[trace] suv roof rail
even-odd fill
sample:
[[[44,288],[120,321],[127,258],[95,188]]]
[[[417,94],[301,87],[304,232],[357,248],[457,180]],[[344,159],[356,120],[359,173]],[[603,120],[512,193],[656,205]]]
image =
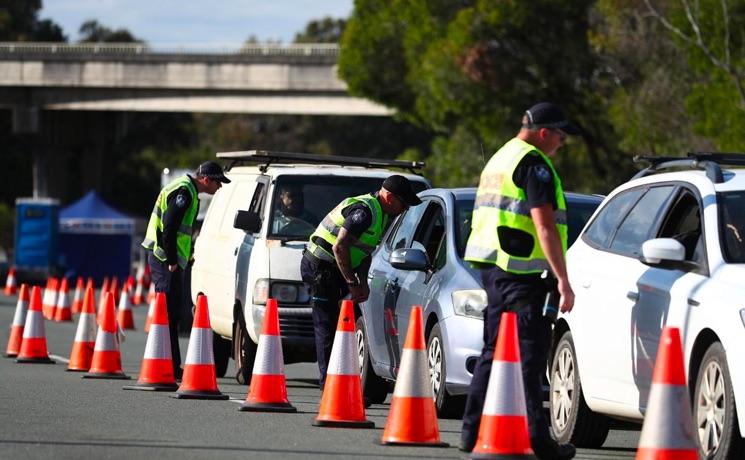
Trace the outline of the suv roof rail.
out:
[[[237,164],[250,163],[260,163],[260,169],[263,173],[272,164],[288,164],[295,163],[349,166],[359,166],[367,168],[397,168],[406,169],[414,173],[425,166],[425,162],[419,161],[393,160],[356,157],[285,152],[262,150],[251,150],[247,151],[220,152],[215,155],[220,159],[231,160],[230,164],[225,170],[229,170]]]
[[[745,166],[745,154],[739,153],[709,152],[689,152],[686,157],[652,156],[654,155],[636,155],[633,159],[635,163],[645,162],[651,165],[643,169],[633,176],[633,179],[644,177],[657,173],[664,169],[678,167],[700,169],[705,170],[708,178],[715,183],[722,183],[724,180],[721,165],[726,165]]]

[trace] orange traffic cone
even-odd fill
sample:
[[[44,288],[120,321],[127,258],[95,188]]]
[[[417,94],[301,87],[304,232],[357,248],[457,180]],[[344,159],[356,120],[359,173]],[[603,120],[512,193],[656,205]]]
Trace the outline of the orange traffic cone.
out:
[[[74,293],[72,305],[72,313],[76,314],[81,312],[83,303],[83,296],[85,292],[84,282],[82,277],[78,276],[77,278],[75,291]]]
[[[16,276],[16,272],[14,267],[10,267],[7,275],[6,282],[4,290],[4,293],[9,296],[11,295],[15,295],[17,291]]]
[[[517,321],[515,312],[502,313],[492,368],[489,379],[478,437],[470,458],[516,458],[535,459],[529,437],[524,389],[521,367],[520,354],[517,331]]]
[[[422,320],[422,307],[414,306],[411,311],[408,330],[401,360],[400,370],[398,374],[388,417],[380,443],[390,445],[408,445],[442,447],[448,447],[447,443],[441,443],[435,406],[432,394]]]
[[[65,322],[72,321],[72,312],[70,304],[68,284],[67,278],[62,278],[61,286],[58,292],[56,305],[54,315],[54,322]]]
[[[166,295],[158,292],[155,302],[155,310],[148,335],[139,378],[135,385],[124,387],[124,389],[133,390],[174,391],[178,389],[175,381],[171,351],[171,346],[169,330],[169,323],[166,302]]]
[[[108,379],[129,379],[130,377],[124,374],[122,370],[120,349],[119,345],[118,330],[113,296],[109,293],[105,293],[104,298],[104,306],[102,314],[99,319],[98,329],[90,368],[88,372],[81,377],[85,378]]]
[[[39,287],[33,286],[31,294],[31,299],[29,309],[27,312],[23,333],[22,343],[16,361],[18,363],[37,363],[54,364],[55,362],[48,357],[47,344],[45,336],[44,319],[42,310],[41,291]]]
[[[683,353],[679,329],[674,327],[664,327],[656,360],[648,402],[636,457],[637,460],[663,460],[667,459],[686,460],[694,460],[699,459],[685,371]]]
[[[114,276],[111,283],[109,287],[109,291],[114,295],[115,303],[117,298],[118,300],[120,296],[119,286],[119,282],[118,277]]]
[[[181,385],[178,390],[173,396],[180,399],[203,399],[224,400],[229,399],[229,396],[220,392],[217,385],[213,351],[213,339],[209,316],[207,297],[201,294],[197,298],[197,303],[193,321]]]
[[[156,296],[155,285],[154,283],[150,283],[149,289],[147,297],[147,302],[148,304],[152,302],[152,301],[155,297]]]
[[[277,304],[276,299],[267,299],[265,315],[260,336],[250,384],[250,390],[245,401],[241,406],[240,411],[296,412],[298,410],[288,402],[284,369],[284,362],[282,350]]]
[[[104,277],[103,283],[99,295],[99,303],[97,311],[97,314],[99,318],[102,316],[104,307],[105,307],[105,303],[106,293],[109,292],[109,281],[108,277]]]
[[[27,284],[22,284],[18,300],[6,350],[6,357],[16,357],[20,351],[29,303],[29,293]]]
[[[136,286],[134,292],[133,300],[133,304],[137,306],[144,303],[144,269],[141,265],[137,270],[136,279]]]
[[[136,287],[134,277],[130,275],[127,279],[125,286],[127,289],[130,299],[129,298],[130,304],[133,304],[133,298],[135,287]]]
[[[79,316],[78,324],[68,366],[67,371],[87,371],[90,369],[96,341],[96,313],[93,287],[91,282],[86,289],[82,307]]]
[[[57,278],[53,277],[49,277],[47,280],[47,284],[46,288],[44,292],[43,301],[43,316],[47,319],[52,320],[54,316],[54,311],[56,308],[56,303],[58,286],[58,282]]]
[[[361,385],[355,335],[355,324],[353,303],[349,300],[343,300],[332,349],[327,375],[317,418],[313,421],[313,426],[328,426],[358,428],[374,428],[374,422],[366,420]]]
[[[145,333],[149,333],[150,328],[155,310],[156,298],[156,296],[153,296],[149,301],[149,306],[147,315],[145,325],[143,329]]]
[[[121,293],[118,310],[118,314],[117,319],[119,324],[122,329],[127,330],[135,330],[133,315],[129,299],[129,291],[126,286],[125,286]]]

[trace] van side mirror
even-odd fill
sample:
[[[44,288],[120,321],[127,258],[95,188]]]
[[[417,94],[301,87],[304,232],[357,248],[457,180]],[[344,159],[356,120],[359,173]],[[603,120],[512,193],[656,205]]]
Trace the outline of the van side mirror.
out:
[[[238,210],[236,213],[233,224],[234,228],[243,230],[250,234],[257,233],[261,230],[261,224],[262,224],[260,216],[256,213],[251,211]]]
[[[390,256],[389,261],[394,268],[405,270],[426,271],[430,270],[430,264],[427,255],[423,250],[414,248],[401,248],[393,251]]]

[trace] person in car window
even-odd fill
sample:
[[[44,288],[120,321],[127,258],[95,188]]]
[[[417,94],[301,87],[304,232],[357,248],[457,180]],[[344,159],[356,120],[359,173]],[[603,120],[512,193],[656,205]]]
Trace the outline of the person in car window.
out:
[[[564,143],[566,136],[579,134],[579,129],[567,119],[563,111],[552,103],[542,102],[524,112],[520,132],[492,156],[482,172],[472,215],[472,230],[466,246],[465,258],[480,269],[488,303],[484,313],[484,347],[474,370],[464,414],[460,449],[470,452],[476,442],[502,312],[516,312],[529,432],[534,453],[541,459],[569,459],[575,456],[575,448],[570,444],[559,444],[550,437],[547,421],[543,413],[542,377],[545,373],[550,345],[552,320],[543,316],[542,311],[547,289],[541,274],[548,269],[558,281],[560,311],[567,312],[573,308],[574,294],[568,280],[565,262],[567,243],[567,222],[566,205],[561,183],[550,159]]]
[[[206,193],[212,195],[220,189],[223,183],[231,183],[224,175],[222,169],[216,162],[206,161],[199,166],[194,176],[185,175],[176,179],[164,187],[159,194],[148,225],[142,246],[148,251],[148,262],[151,272],[151,280],[155,286],[155,292],[165,292],[169,321],[169,328],[174,376],[179,380],[182,373],[180,351],[178,340],[178,325],[181,314],[181,307],[183,295],[184,271],[190,263],[193,250],[193,228],[199,209],[198,193]]]
[[[310,226],[311,230],[318,225],[319,221],[317,217],[305,209],[304,204],[304,197],[302,187],[298,185],[282,185],[278,194],[278,202],[273,215],[272,234],[283,234],[292,235],[301,233]]]
[[[322,221],[311,236],[300,266],[302,279],[312,287],[312,310],[317,358],[320,375],[319,386],[323,391],[327,368],[340,309],[339,302],[349,294],[352,300],[357,303],[365,301],[369,294],[367,278],[371,254],[379,243],[391,217],[399,215],[411,206],[419,205],[421,201],[416,195],[408,179],[400,175],[392,175],[383,182],[381,189],[374,193],[347,198],[334,208]]]

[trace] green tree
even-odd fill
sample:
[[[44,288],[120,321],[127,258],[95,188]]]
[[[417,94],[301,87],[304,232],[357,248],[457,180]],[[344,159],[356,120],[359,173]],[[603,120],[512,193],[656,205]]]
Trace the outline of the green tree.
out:
[[[42,6],[42,0],[0,0],[0,41],[44,41],[63,42],[68,40],[63,33],[61,27],[50,20],[38,20],[38,13]]]
[[[341,37],[346,25],[346,19],[335,19],[331,17],[324,17],[324,18],[310,21],[306,26],[304,31],[295,34],[294,43],[339,43]]]
[[[81,37],[79,43],[102,43],[106,42],[113,43],[144,43],[144,41],[136,37],[126,29],[111,29],[99,23],[95,20],[91,19],[86,21],[80,26],[79,31]]]

